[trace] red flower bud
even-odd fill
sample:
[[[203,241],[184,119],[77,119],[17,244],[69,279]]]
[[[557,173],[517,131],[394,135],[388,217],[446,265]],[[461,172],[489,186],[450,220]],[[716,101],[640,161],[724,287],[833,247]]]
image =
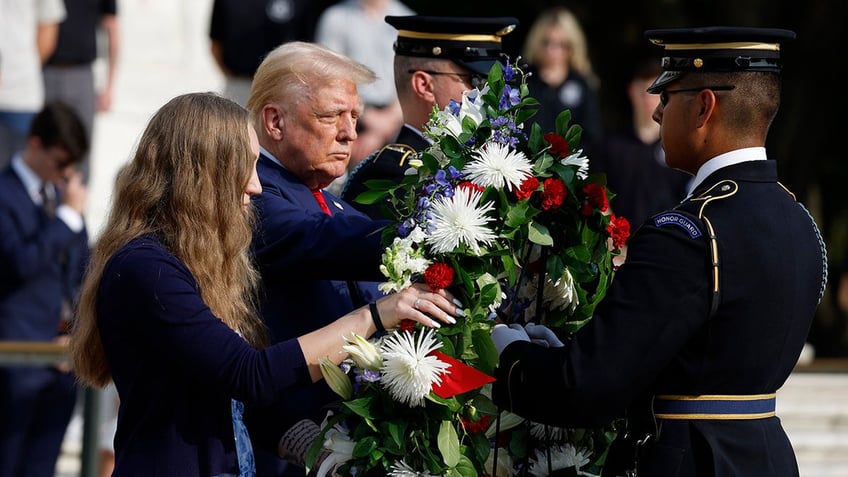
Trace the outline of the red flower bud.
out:
[[[560,179],[549,178],[544,181],[544,188],[542,194],[542,210],[548,210],[558,208],[561,206],[567,191],[564,184]]]
[[[446,288],[451,285],[454,277],[454,270],[450,265],[443,263],[433,263],[427,267],[424,273],[424,278],[425,282],[433,291],[437,291]]]
[[[569,156],[569,145],[567,141],[561,136],[555,133],[548,133],[544,135],[544,138],[551,146],[550,152],[554,155],[560,158],[563,158]]]
[[[609,200],[608,200],[605,188],[600,184],[592,182],[587,184],[583,187],[583,191],[587,196],[588,203],[593,207],[596,208],[602,212],[606,212],[609,206]]]
[[[624,246],[630,234],[630,223],[625,217],[618,217],[613,214],[610,218],[610,223],[607,227],[607,231],[612,239],[614,249],[619,249]]]
[[[523,200],[527,199],[537,190],[539,186],[539,182],[537,178],[533,176],[527,176],[521,184],[519,188],[514,191],[515,195],[518,200]]]

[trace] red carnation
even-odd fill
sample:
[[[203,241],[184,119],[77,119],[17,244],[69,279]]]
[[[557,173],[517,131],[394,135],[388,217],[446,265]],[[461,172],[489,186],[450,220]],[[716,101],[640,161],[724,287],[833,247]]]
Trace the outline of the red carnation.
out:
[[[605,188],[601,185],[593,182],[585,185],[582,190],[587,196],[589,204],[602,212],[606,212],[609,206],[609,201],[607,197]]]
[[[558,157],[563,158],[569,156],[569,145],[567,141],[561,136],[555,133],[548,133],[544,135],[544,138],[551,146],[550,152]]]
[[[414,331],[417,322],[413,320],[409,319],[404,319],[399,323],[398,328],[402,331],[407,331],[411,332]]]
[[[488,429],[491,421],[491,416],[485,415],[484,416],[480,416],[479,420],[475,422],[471,420],[464,417],[460,416],[460,418],[465,429],[469,434],[472,434],[484,432]]]
[[[612,239],[614,249],[621,249],[625,244],[630,234],[630,223],[625,217],[618,217],[612,214],[610,218],[610,222],[607,227],[607,231]]]
[[[520,187],[515,190],[515,194],[518,200],[523,200],[527,199],[538,189],[539,183],[538,179],[533,176],[527,176],[521,184]]]
[[[544,181],[544,188],[542,192],[542,203],[541,205],[543,210],[548,210],[560,207],[566,194],[566,189],[564,184],[560,179],[549,178]]]
[[[486,189],[482,186],[469,181],[464,181],[466,182],[459,183],[457,187],[460,188],[467,188],[471,192],[477,191],[482,192]]]
[[[427,267],[424,273],[424,280],[431,290],[436,291],[441,290],[451,285],[454,275],[454,270],[450,265],[443,263],[433,263]]]

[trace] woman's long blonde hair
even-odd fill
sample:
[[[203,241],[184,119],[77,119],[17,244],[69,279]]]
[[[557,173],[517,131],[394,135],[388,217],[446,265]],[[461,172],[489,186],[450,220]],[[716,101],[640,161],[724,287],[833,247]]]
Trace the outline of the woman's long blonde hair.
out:
[[[173,98],[153,116],[141,137],[133,159],[122,169],[117,178],[111,211],[101,237],[97,240],[82,286],[78,316],[71,337],[71,353],[78,379],[86,385],[103,386],[112,378],[98,328],[97,303],[98,291],[105,265],[120,248],[135,238],[145,234],[155,234],[169,251],[186,265],[197,281],[202,298],[214,314],[256,347],[264,346],[267,339],[264,326],[256,311],[255,297],[259,277],[248,256],[254,221],[250,212],[242,209],[243,193],[254,167],[255,156],[250,149],[248,112],[235,103],[212,93],[190,93]]]
[[[559,6],[549,8],[540,14],[530,28],[523,47],[522,55],[525,61],[532,65],[536,65],[539,60],[538,56],[543,51],[545,38],[549,29],[554,28],[559,29],[568,40],[570,51],[568,58],[569,67],[581,74],[593,87],[597,87],[597,79],[591,64],[586,37],[579,21],[572,11],[564,7]]]

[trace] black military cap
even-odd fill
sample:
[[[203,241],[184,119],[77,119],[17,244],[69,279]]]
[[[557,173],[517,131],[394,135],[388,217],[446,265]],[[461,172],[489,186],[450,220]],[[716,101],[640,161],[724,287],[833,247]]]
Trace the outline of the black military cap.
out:
[[[446,17],[414,15],[412,16],[386,16],[384,20],[398,30],[398,36],[394,46],[396,55],[448,59],[476,73],[486,76],[494,63],[502,60],[502,37],[515,29],[519,22],[515,17]]]
[[[665,55],[662,59],[662,67],[663,71],[648,89],[648,93],[659,93],[669,83],[674,81],[687,72],[726,72],[747,71],[780,72],[780,43],[795,39],[796,34],[792,31],[783,29],[765,28],[715,26],[711,27],[647,30],[644,36],[653,43],[665,47]]]

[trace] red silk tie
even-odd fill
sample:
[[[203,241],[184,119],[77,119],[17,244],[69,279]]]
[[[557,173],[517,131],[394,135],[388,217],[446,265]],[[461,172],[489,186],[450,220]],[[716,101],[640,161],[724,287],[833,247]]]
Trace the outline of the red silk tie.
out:
[[[321,190],[313,190],[312,193],[319,205],[323,212],[328,215],[332,215],[332,214],[329,208],[323,195]]]

